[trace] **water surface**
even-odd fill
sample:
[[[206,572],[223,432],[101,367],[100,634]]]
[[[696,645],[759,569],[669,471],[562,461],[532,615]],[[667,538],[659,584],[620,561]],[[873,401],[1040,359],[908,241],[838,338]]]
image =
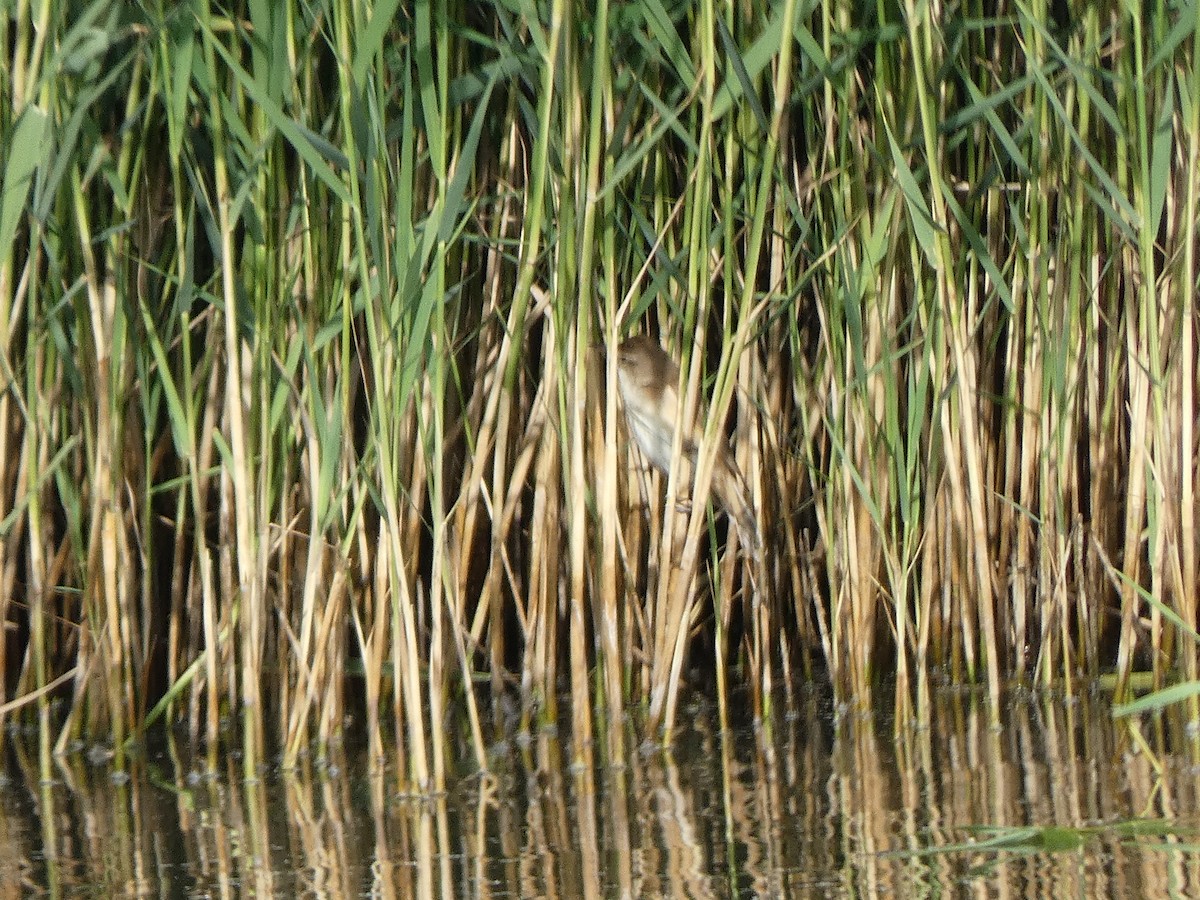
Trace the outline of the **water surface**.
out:
[[[0,783],[0,896],[190,897],[231,896],[536,898],[541,897],[860,897],[864,896],[1161,897],[1200,895],[1199,776],[1185,727],[1177,716],[1143,720],[1137,738],[1125,723],[1113,723],[1105,697],[1070,700],[1048,695],[1009,698],[1000,730],[988,729],[985,707],[976,695],[950,691],[936,698],[931,726],[895,729],[886,716],[837,715],[828,701],[813,691],[769,730],[741,727],[722,733],[714,706],[703,703],[686,708],[672,753],[641,744],[627,724],[626,745],[636,749],[624,767],[598,759],[590,769],[572,765],[576,747],[556,731],[502,733],[493,744],[488,777],[470,771],[465,759],[445,796],[415,797],[403,793],[395,762],[373,774],[352,736],[327,761],[245,782],[237,756],[223,757],[224,770],[206,775],[177,741],[167,741],[117,774],[101,753],[82,751],[60,761],[51,783],[39,783],[33,743],[10,733]]]

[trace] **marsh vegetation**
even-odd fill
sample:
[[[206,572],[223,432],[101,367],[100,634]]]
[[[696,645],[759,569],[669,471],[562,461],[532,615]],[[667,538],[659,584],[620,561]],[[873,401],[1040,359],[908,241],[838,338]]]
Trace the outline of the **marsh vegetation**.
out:
[[[214,757],[223,740],[241,745],[247,772],[277,742],[287,764],[338,735],[349,710],[361,711],[374,759],[395,744],[406,783],[440,790],[452,739],[486,766],[487,721],[501,696],[517,696],[529,721],[567,724],[580,762],[625,758],[629,711],[669,739],[687,685],[726,701],[731,684],[745,685],[759,714],[805,679],[829,680],[842,703],[893,705],[897,722],[927,720],[936,682],[980,685],[994,714],[1008,682],[1071,690],[1107,672],[1125,697],[1130,674],[1196,679],[1196,265],[1200,120],[1196,4],[887,3],[650,1],[620,3],[295,0],[185,3],[64,0],[9,4],[0,20],[0,383],[0,664],[8,698],[0,713],[37,724],[42,766],[79,736],[121,748],[151,722],[181,723]],[[695,462],[655,474],[629,441],[617,396],[615,355],[591,352],[648,333],[680,363],[681,412],[703,432]],[[762,532],[758,560],[706,501],[721,441],[731,446]],[[464,709],[462,729],[444,731],[449,707]]]

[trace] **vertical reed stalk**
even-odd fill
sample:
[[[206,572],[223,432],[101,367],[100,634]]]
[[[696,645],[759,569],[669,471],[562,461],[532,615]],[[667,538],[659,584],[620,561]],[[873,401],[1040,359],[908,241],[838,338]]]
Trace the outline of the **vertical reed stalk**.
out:
[[[1179,371],[1180,375],[1178,455],[1181,487],[1179,540],[1181,556],[1180,616],[1187,622],[1196,622],[1198,609],[1197,586],[1197,541],[1195,488],[1197,476],[1196,439],[1196,362],[1195,341],[1197,261],[1196,256],[1196,217],[1188,212],[1200,208],[1200,103],[1197,99],[1200,88],[1200,68],[1195,57],[1200,30],[1200,17],[1196,17],[1193,37],[1189,91],[1192,101],[1183,112],[1185,157],[1180,169],[1184,173],[1181,244],[1183,253],[1178,288],[1181,327]],[[1182,641],[1182,666],[1187,679],[1194,680],[1200,676],[1197,660],[1197,648],[1192,642]],[[1200,700],[1192,699],[1190,716],[1200,717]]]

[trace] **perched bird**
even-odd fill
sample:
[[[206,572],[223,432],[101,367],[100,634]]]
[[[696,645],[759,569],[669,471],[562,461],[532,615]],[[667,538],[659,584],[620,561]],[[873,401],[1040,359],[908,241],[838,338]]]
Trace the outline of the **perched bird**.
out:
[[[679,366],[655,341],[643,334],[626,339],[619,345],[617,366],[618,384],[629,428],[636,442],[651,463],[664,473],[670,470],[674,430],[679,402]],[[761,545],[754,511],[749,501],[744,480],[728,447],[722,439],[717,453],[712,480],[712,490],[720,504],[736,523],[743,542],[757,558]],[[682,453],[695,464],[703,431],[694,425],[682,441]]]

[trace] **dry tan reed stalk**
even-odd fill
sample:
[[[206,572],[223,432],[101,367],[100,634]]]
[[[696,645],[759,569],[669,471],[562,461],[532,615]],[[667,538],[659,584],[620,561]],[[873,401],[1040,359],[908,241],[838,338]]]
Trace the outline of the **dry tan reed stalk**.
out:
[[[318,753],[323,756],[329,752],[330,745],[341,732],[345,717],[344,678],[340,677],[346,670],[344,627],[348,602],[345,580],[340,571],[331,578],[327,603],[322,612],[321,629],[318,633],[318,645],[321,649],[314,672],[319,693],[316,701],[318,716],[316,733]]]
[[[686,432],[682,423],[690,423],[694,418],[699,372],[699,356],[694,354],[685,389],[678,404],[670,454],[672,463],[667,475],[661,539],[657,540],[659,565],[653,608],[651,668],[649,673],[650,687],[649,723],[654,731],[669,723],[669,707],[679,688],[679,669],[686,640],[687,622],[694,600],[690,592],[696,558],[694,548],[688,546],[686,533],[688,517],[678,506],[680,472],[682,467],[674,462],[682,459],[683,436]],[[700,485],[701,473],[696,471],[697,492],[707,497],[708,481]]]
[[[453,529],[457,539],[457,570],[455,592],[461,596],[466,596],[472,566],[475,561],[475,543],[486,491],[485,477],[495,410],[492,399],[498,395],[493,388],[501,368],[501,348],[496,341],[497,327],[480,330],[470,384],[474,385],[464,413],[470,433],[474,435],[474,452],[469,459],[469,467],[460,486],[460,501],[457,505]],[[500,620],[501,599],[499,593],[499,560],[492,556],[482,587],[478,593],[475,618],[470,629],[471,645],[480,645],[485,615],[493,625]],[[503,627],[492,627],[488,629],[493,692],[501,690],[505,651]],[[499,262],[494,251],[489,250],[487,300],[492,310],[484,314],[485,321],[498,313]],[[515,511],[519,492],[510,490],[502,513],[499,531],[507,534],[511,514]],[[533,442],[528,442],[514,466],[514,473],[520,472],[523,483],[532,459]]]
[[[1035,468],[1042,435],[1037,403],[1042,382],[1041,355],[1037,347],[1038,331],[1027,326],[1021,331],[1029,334],[1029,339],[1009,341],[1006,368],[1010,374],[1011,389],[1018,400],[1010,406],[1005,416],[1005,495],[1030,499],[1036,474]],[[1028,614],[1032,601],[1031,595],[1034,569],[1034,549],[1033,519],[1018,507],[1001,504],[1001,559],[1008,560],[1008,602],[1013,621],[1013,638],[1016,649],[1015,676],[1023,680],[1028,663],[1024,649],[1028,644]],[[1017,259],[1018,270],[1012,288],[1016,294],[1025,294],[1027,274],[1022,267],[1026,260]]]
[[[28,414],[21,401],[22,391],[9,364],[12,348],[12,314],[19,314],[28,286],[28,266],[15,286],[12,282],[11,264],[6,261],[0,268],[0,315],[0,379],[5,388],[0,393],[0,497],[21,496],[21,457],[17,450],[18,439],[28,429],[17,428],[18,413],[28,420]],[[9,673],[7,626],[13,606],[13,590],[24,534],[24,519],[18,519],[8,534],[0,537],[0,626],[5,637],[0,642],[0,673]],[[5,725],[6,712],[0,712],[0,729]]]
[[[39,775],[44,782],[50,778],[50,725],[48,699],[44,693],[49,680],[45,603],[49,590],[46,575],[46,553],[44,542],[40,490],[35,489],[30,493],[28,508],[31,522],[28,538],[28,554],[27,589],[29,594],[30,640],[16,689],[17,695],[36,690],[39,737]],[[22,470],[30,473],[32,483],[36,484],[39,472],[45,469],[49,457],[43,417],[41,412],[27,423],[23,448]],[[90,653],[87,634],[82,634],[77,658],[76,693],[82,693],[79,688],[87,671]],[[34,379],[44,378],[42,359],[35,360]]]
[[[383,740],[384,728],[380,713],[385,701],[383,692],[385,673],[386,653],[389,643],[387,639],[390,635],[390,605],[380,602],[377,593],[369,588],[361,593],[360,601],[363,608],[360,613],[360,603],[352,600],[349,604],[354,632],[362,655],[364,670],[364,694],[366,705],[366,733],[368,741],[368,768],[373,773],[385,767],[387,755]]]
[[[199,557],[201,600],[204,645],[205,649],[201,651],[205,664],[205,694],[206,702],[205,730],[205,745],[209,770],[216,771],[216,763],[220,745],[218,739],[220,724],[220,684],[217,673],[218,667],[218,657],[223,651],[223,643],[218,641],[218,614],[212,561],[207,548],[202,546]]]
[[[116,290],[112,282],[98,283],[95,259],[89,249],[83,252],[90,278],[87,287],[97,383],[97,402],[95,410],[95,456],[93,464],[94,477],[88,562],[89,596],[84,597],[94,626],[99,626],[97,636],[103,689],[108,707],[107,712],[115,743],[120,744],[131,724],[123,715],[133,712],[124,691],[131,688],[132,670],[127,639],[128,627],[125,616],[129,601],[119,571],[128,569],[128,560],[123,557],[115,504],[121,501],[115,495],[116,476],[113,449],[114,429],[109,402],[114,387],[111,383],[113,324]],[[78,219],[81,235],[91,235],[83,211],[79,210]]]
[[[584,402],[576,426],[590,438],[586,444],[579,442],[579,452],[586,455],[591,465],[580,466],[581,473],[594,488],[599,535],[592,540],[593,546],[599,545],[600,559],[593,561],[590,602],[597,649],[597,663],[601,668],[604,689],[606,752],[610,760],[624,760],[625,677],[635,665],[629,653],[630,616],[621,616],[622,610],[630,601],[630,593],[618,567],[618,479],[615,424],[617,392],[606,389],[606,384],[615,383],[617,360],[614,354],[605,353],[602,346],[590,346],[585,328],[579,328],[575,349],[579,359],[575,387]],[[610,291],[608,306],[610,328],[605,336],[615,345],[615,300]],[[625,624],[623,643],[622,620]]]
[[[527,711],[531,705],[528,699],[540,701],[543,716],[550,721],[556,720],[558,701],[556,686],[558,673],[558,567],[561,559],[559,541],[535,542],[530,546],[527,618],[530,634],[526,635],[528,649],[525,655],[522,685],[527,697]],[[546,485],[557,468],[558,443],[553,429],[547,428],[542,431],[534,484]],[[535,533],[557,535],[559,522],[556,507],[548,506],[544,488],[538,487],[535,491],[530,521]],[[573,627],[573,611],[568,627]]]
[[[1200,604],[1197,594],[1197,542],[1195,485],[1198,478],[1196,420],[1197,416],[1195,328],[1191,324],[1196,321],[1195,286],[1197,282],[1196,235],[1196,217],[1186,212],[1200,207],[1200,110],[1193,104],[1186,142],[1188,148],[1185,165],[1181,167],[1186,174],[1182,221],[1182,239],[1183,257],[1181,263],[1179,298],[1181,330],[1179,373],[1180,381],[1178,401],[1180,432],[1177,444],[1181,484],[1179,542],[1181,552],[1180,616],[1187,622],[1196,622]],[[1197,648],[1189,641],[1183,643],[1183,666],[1185,677],[1194,680],[1200,676]],[[1192,703],[1193,715],[1200,716],[1200,704]]]
[[[546,445],[547,459],[555,480],[564,486],[564,490],[551,493],[544,500],[549,513],[545,521],[555,527],[534,540],[552,543],[564,528],[566,572],[560,575],[558,591],[547,590],[547,598],[556,594],[567,605],[568,654],[574,763],[590,770],[592,763],[593,724],[587,647],[590,635],[585,616],[588,600],[586,587],[588,578],[585,467],[583,448],[583,408],[587,383],[578,380],[586,377],[586,361],[574,359],[582,340],[559,332],[550,318],[543,338],[544,369],[550,374],[550,384],[562,384],[560,399],[551,402],[550,420],[559,436],[553,452]],[[545,683],[540,689],[552,693],[553,686]]]
[[[1145,483],[1141,477],[1128,477],[1125,501],[1124,539],[1122,569],[1128,578],[1120,583],[1122,625],[1117,663],[1118,671],[1123,673],[1116,695],[1118,699],[1127,699],[1126,678],[1131,669],[1134,638],[1134,624],[1139,604],[1136,588],[1141,569],[1141,546],[1146,490]],[[1130,422],[1129,447],[1129,471],[1132,475],[1144,471],[1147,442],[1149,438],[1149,378],[1143,358],[1137,324],[1130,322],[1125,325],[1125,345],[1128,386],[1128,403]],[[1141,311],[1144,315],[1147,310],[1143,302]]]

